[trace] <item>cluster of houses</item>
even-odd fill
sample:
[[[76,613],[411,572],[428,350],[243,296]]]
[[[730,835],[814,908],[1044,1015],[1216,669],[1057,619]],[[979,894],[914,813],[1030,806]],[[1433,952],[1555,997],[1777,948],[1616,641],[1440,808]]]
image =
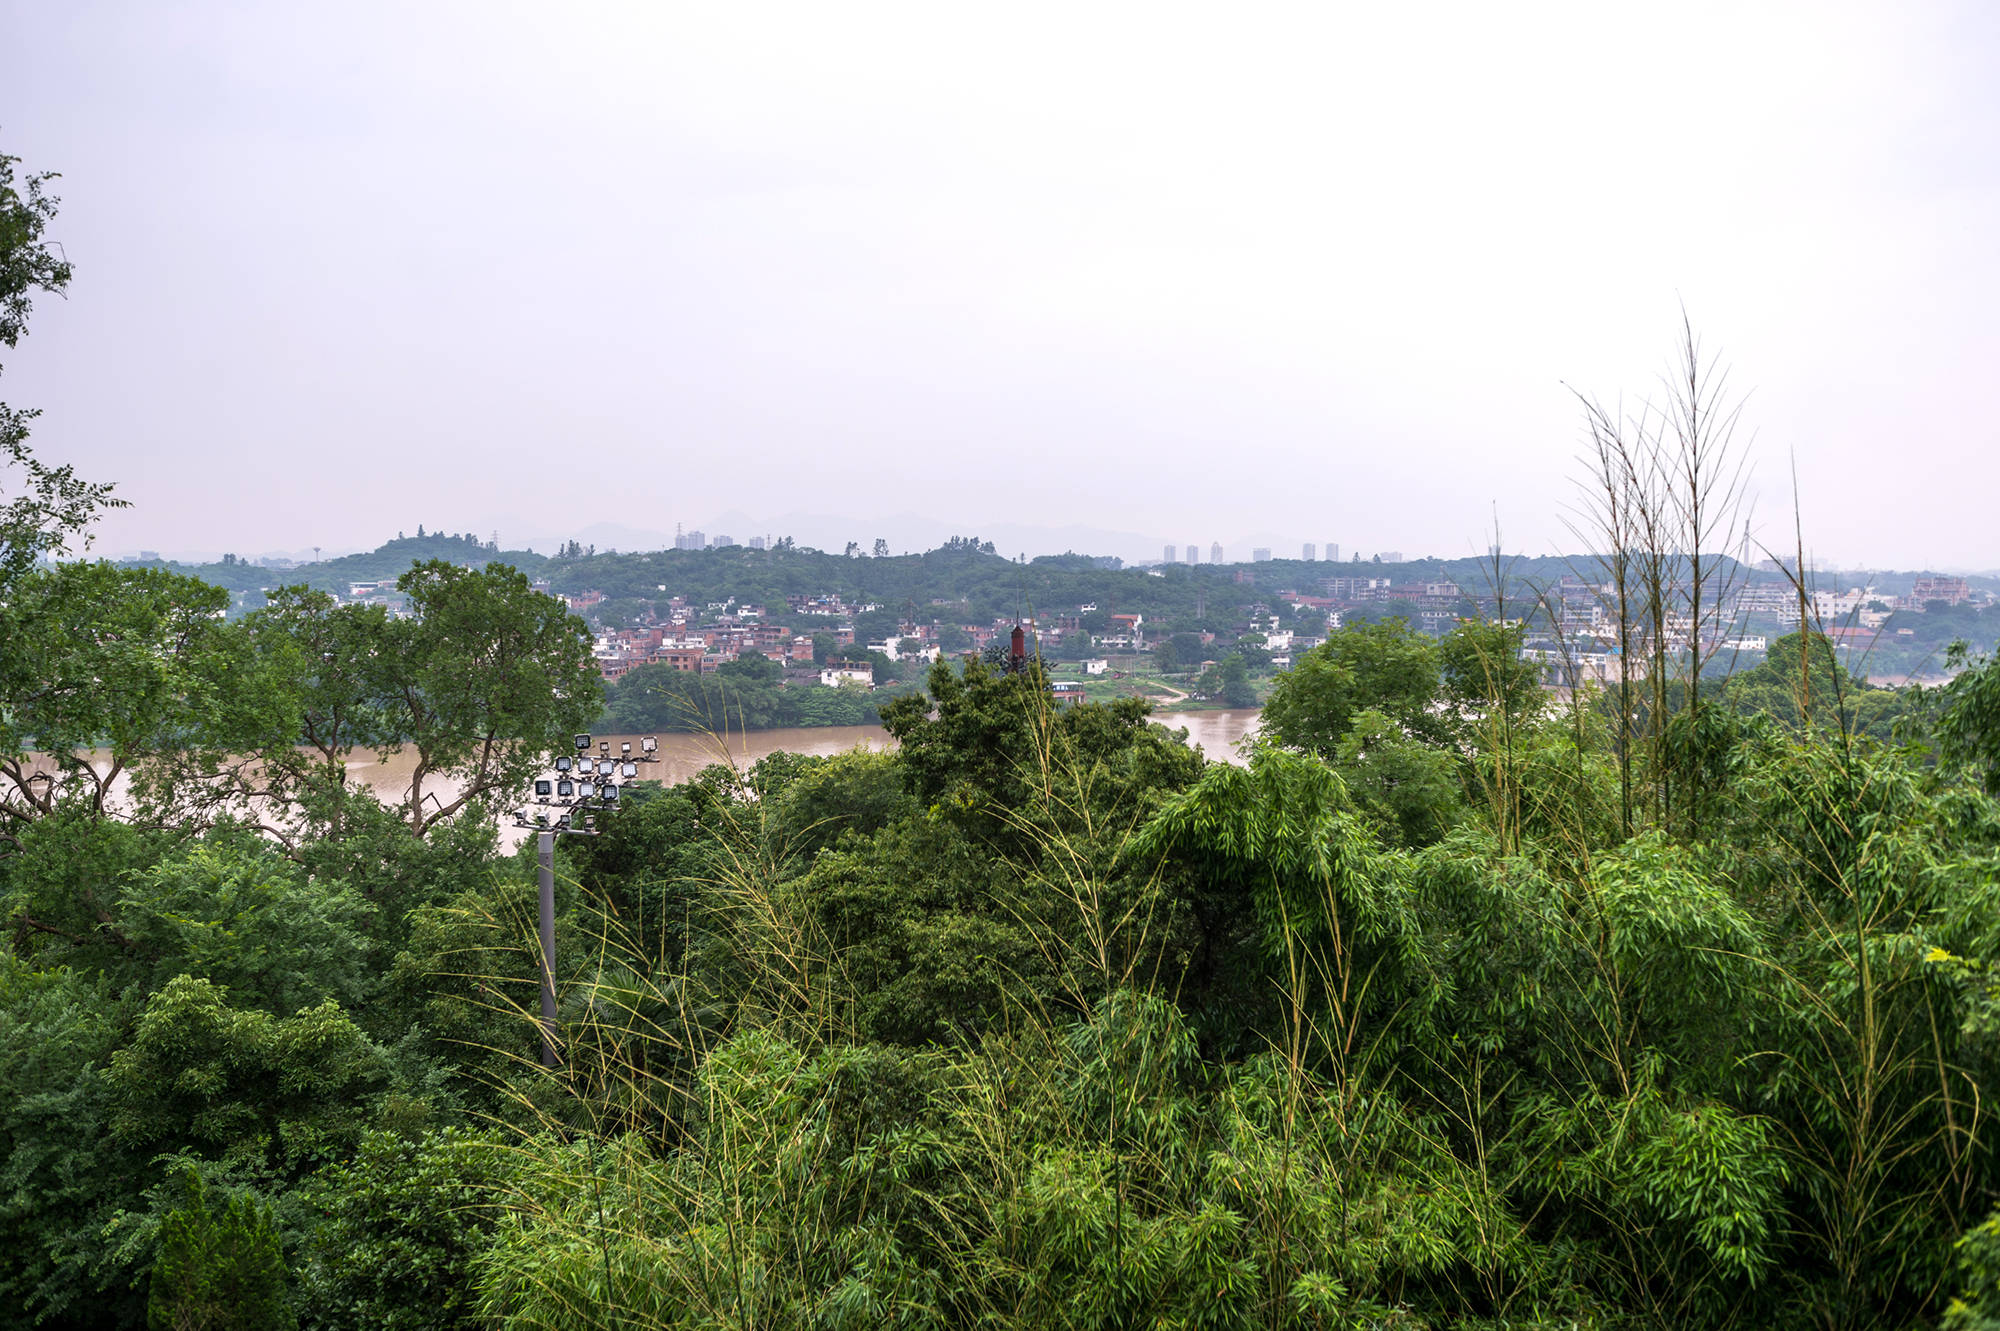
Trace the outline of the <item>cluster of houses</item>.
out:
[[[785,665],[788,680],[832,686],[875,686],[877,657],[892,662],[928,663],[942,657],[941,622],[902,621],[893,635],[857,642],[853,617],[880,609],[878,605],[850,603],[832,594],[788,597],[792,615],[826,619],[825,625],[793,627],[766,623],[764,607],[730,601],[697,605],[677,596],[661,604],[666,617],[643,625],[602,629],[594,641],[594,655],[602,678],[612,682],[643,666],[659,665],[692,673],[705,673],[752,652]],[[1073,612],[1042,621],[1001,619],[990,624],[957,626],[970,651],[975,654],[1019,628],[1037,635],[1045,650],[1084,632],[1080,619],[1097,608],[1086,604]],[[1113,630],[1099,638],[1109,647],[1145,648],[1143,615],[1112,615]],[[605,599],[597,592],[561,597],[572,611],[585,613]],[[1109,671],[1109,658],[1092,658],[1079,663],[1085,675],[1103,675]],[[815,637],[830,635],[837,651],[816,664]],[[1057,694],[1082,697],[1082,684],[1064,684]]]
[[[377,581],[354,581],[349,583],[345,595],[335,594],[334,601],[340,604],[378,605],[387,610],[391,617],[400,618],[409,614],[407,598],[397,587],[394,578]]]
[[[876,685],[876,661],[929,663],[943,656],[943,621],[901,621],[895,633],[876,640],[857,641],[853,619],[881,607],[849,602],[836,593],[787,597],[793,626],[766,623],[765,607],[728,601],[698,605],[678,596],[658,603],[659,622],[601,630],[594,643],[595,657],[602,677],[612,682],[643,666],[661,665],[690,673],[708,672],[751,652],[785,665],[787,679],[832,687]],[[972,656],[997,644],[1011,648],[1020,640],[1032,640],[1041,653],[1069,660],[1080,678],[1053,681],[1050,692],[1060,701],[1080,701],[1086,693],[1085,679],[1112,674],[1112,654],[1150,652],[1163,637],[1155,625],[1150,632],[1144,613],[1110,613],[1093,632],[1083,626],[1100,608],[1088,602],[1066,611],[1038,617],[999,618],[988,624],[956,624],[958,650]],[[1275,668],[1290,666],[1293,652],[1317,644],[1319,636],[1300,637],[1272,606],[1250,605],[1236,632],[1258,632]],[[571,610],[585,614],[605,599],[595,591],[562,597]],[[1358,583],[1364,594],[1389,591],[1389,580],[1338,578],[1342,594]],[[1434,597],[1442,605],[1456,587],[1429,585],[1415,590],[1397,589],[1398,594]],[[1336,606],[1331,600],[1281,592],[1295,607]],[[829,635],[836,649],[816,662],[815,637]],[[1328,628],[1340,626],[1339,608],[1329,609]],[[1217,641],[1214,632],[1199,633],[1204,647]],[[937,601],[938,610],[959,603]]]
[[[815,658],[811,635],[795,635],[789,627],[764,622],[764,607],[728,601],[694,605],[678,595],[667,602],[668,618],[652,624],[603,630],[594,643],[594,655],[604,679],[614,681],[640,666],[659,665],[678,671],[701,674],[749,653],[791,664],[811,666]],[[572,610],[581,613],[603,598],[595,592],[565,598]],[[839,641],[851,644],[854,632],[849,628],[832,630]]]
[[[766,622],[765,607],[730,600],[696,605],[679,596],[658,604],[664,617],[641,626],[605,629],[594,643],[600,673],[614,681],[640,666],[657,665],[693,673],[707,672],[751,652],[785,665],[787,679],[832,687],[876,685],[876,661],[929,663],[942,656],[942,621],[903,620],[893,635],[857,643],[854,619],[882,608],[829,593],[788,596],[786,618],[808,621],[796,628]],[[1534,621],[1543,627],[1524,647],[1523,657],[1541,663],[1550,684],[1607,683],[1621,675],[1615,624],[1617,599],[1611,588],[1569,575],[1547,590]],[[1468,614],[1525,613],[1475,598],[1450,579],[1403,582],[1372,574],[1342,574],[1320,579],[1312,592],[1285,589],[1274,594],[1295,627],[1302,611],[1337,631],[1347,612],[1391,602],[1408,603],[1421,630],[1442,636]],[[975,654],[1016,634],[1032,635],[1043,653],[1074,657],[1063,645],[1086,644],[1076,670],[1086,677],[1111,673],[1110,654],[1149,652],[1162,636],[1140,613],[1111,613],[1093,634],[1083,624],[1099,607],[1085,604],[1056,615],[957,625],[962,650]],[[1960,578],[1919,578],[1908,596],[1882,596],[1873,586],[1810,594],[1805,610],[1842,647],[1873,639],[1892,612],[1992,600]],[[1782,583],[1761,582],[1731,588],[1700,628],[1704,655],[1767,651],[1771,631],[1791,631],[1800,621],[1798,592]],[[1276,669],[1322,639],[1302,634],[1270,606],[1256,603],[1235,630],[1259,633]],[[1698,635],[1690,616],[1676,612],[1663,625],[1668,651],[1684,654]],[[353,584],[352,599],[399,598],[392,584]],[[604,599],[597,591],[563,597],[570,610],[585,614]],[[1079,681],[1057,681],[1051,689],[1060,699],[1081,700],[1086,687]],[[816,661],[814,639],[829,634],[837,650]],[[932,607],[947,611],[955,602],[936,600]],[[1200,633],[1204,647],[1216,641],[1214,633]],[[1635,647],[1633,671],[1645,671]]]
[[[903,623],[896,634],[858,644],[851,617],[880,609],[874,604],[848,604],[834,594],[788,598],[793,613],[827,618],[828,624],[795,631],[790,626],[767,623],[765,607],[728,600],[697,605],[677,596],[664,603],[668,617],[656,623],[603,630],[595,640],[594,653],[602,677],[611,682],[642,666],[659,665],[692,673],[706,673],[751,653],[784,664],[788,678],[836,687],[845,684],[874,685],[873,653],[893,662],[929,662],[941,656],[937,624]],[[855,659],[833,657],[816,665],[815,637],[829,635],[836,648],[851,651]],[[564,598],[573,611],[584,612],[603,598],[595,592]]]
[[[1364,575],[1339,575],[1320,580],[1318,596],[1287,589],[1275,593],[1280,600],[1295,607],[1326,612],[1328,630],[1340,629],[1344,612],[1362,607],[1395,602],[1407,603],[1415,612],[1414,627],[1439,637],[1450,630],[1466,614],[1465,593],[1454,581],[1430,580],[1397,584],[1388,577]]]
[[[1767,651],[1773,634],[1797,631],[1803,618],[1831,642],[1836,651],[1870,651],[1879,644],[1894,613],[1924,613],[1937,601],[1951,606],[1990,604],[1994,598],[1958,577],[1920,577],[1907,595],[1888,594],[1871,585],[1837,591],[1800,589],[1786,582],[1759,582],[1727,588],[1711,611],[1703,611],[1699,635],[1691,614],[1678,611],[1665,616],[1662,638],[1669,655],[1685,656],[1699,636],[1704,660]],[[1552,684],[1609,683],[1621,677],[1644,678],[1652,646],[1650,638],[1633,642],[1630,666],[1622,672],[1616,625],[1616,588],[1567,576],[1549,591],[1555,627],[1550,635],[1527,643],[1522,657],[1542,664],[1545,681]],[[1914,637],[1914,630],[1904,626],[1893,631],[1899,637]]]

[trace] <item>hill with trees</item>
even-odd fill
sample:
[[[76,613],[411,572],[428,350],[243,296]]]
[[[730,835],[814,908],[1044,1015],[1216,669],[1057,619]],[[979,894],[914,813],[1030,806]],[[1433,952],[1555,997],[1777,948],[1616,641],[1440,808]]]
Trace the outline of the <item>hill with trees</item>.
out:
[[[124,560],[121,568],[154,567],[223,587],[236,594],[231,601],[243,612],[260,607],[262,590],[295,584],[343,597],[354,582],[392,582],[416,565],[434,560],[472,568],[498,562],[534,575],[546,562],[543,556],[527,550],[503,551],[471,534],[424,533],[422,529],[417,537],[400,535],[371,551],[339,556],[278,570],[228,553],[216,562],[191,564],[172,561]]]

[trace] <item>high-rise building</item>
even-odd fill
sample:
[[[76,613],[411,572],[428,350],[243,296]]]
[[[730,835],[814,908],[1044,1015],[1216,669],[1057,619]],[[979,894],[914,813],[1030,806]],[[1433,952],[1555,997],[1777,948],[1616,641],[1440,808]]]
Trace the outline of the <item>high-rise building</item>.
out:
[[[1305,542],[1302,547],[1302,560],[1306,562],[1314,562],[1316,559],[1316,544],[1311,542]]]
[[[1327,560],[1337,562],[1340,557],[1340,546],[1336,543],[1330,542],[1326,544],[1326,556]]]
[[[1405,562],[1405,557],[1403,551],[1381,551],[1377,557],[1383,564],[1399,564]]]
[[[710,543],[711,548],[720,548],[732,546],[736,544],[733,538],[726,534],[717,534]]]
[[[1177,547],[1172,544],[1167,544],[1164,548],[1164,556],[1163,563],[1170,564],[1177,562]]]
[[[684,550],[702,550],[708,547],[704,532],[693,530],[676,537],[676,548]]]
[[[1224,549],[1220,542],[1210,544],[1210,563],[1217,564],[1224,562]]]
[[[1190,565],[1198,564],[1200,554],[1198,545],[1190,543],[1186,548],[1185,557],[1185,562]]]
[[[763,536],[754,536],[749,539],[748,545],[751,549],[761,551],[767,549],[767,539]]]
[[[1271,549],[1263,547],[1254,547],[1252,553],[1252,562],[1269,562],[1271,558]]]

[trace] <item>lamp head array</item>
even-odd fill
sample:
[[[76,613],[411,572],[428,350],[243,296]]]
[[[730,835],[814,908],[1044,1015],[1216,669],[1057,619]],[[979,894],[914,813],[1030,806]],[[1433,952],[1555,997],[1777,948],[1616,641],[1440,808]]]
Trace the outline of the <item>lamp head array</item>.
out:
[[[612,778],[637,779],[639,763],[657,762],[658,737],[645,735],[639,742],[641,753],[634,757],[631,741],[621,741],[618,761],[610,756],[611,740],[597,740],[590,734],[574,735],[575,756],[561,755],[552,760],[556,778],[538,777],[533,782],[534,802],[557,812],[534,812],[524,809],[515,810],[514,822],[517,827],[575,833],[597,831],[597,808],[614,807],[620,800],[620,786]],[[597,755],[589,752],[595,742]]]

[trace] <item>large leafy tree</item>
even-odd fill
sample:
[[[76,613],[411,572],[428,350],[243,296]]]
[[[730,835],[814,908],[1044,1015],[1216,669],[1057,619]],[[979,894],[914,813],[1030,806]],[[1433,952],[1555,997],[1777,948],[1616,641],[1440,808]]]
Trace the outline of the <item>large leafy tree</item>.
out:
[[[1732,674],[1723,688],[1723,700],[1743,716],[1767,716],[1784,728],[1795,731],[1809,725],[1888,742],[1896,721],[1910,710],[1908,700],[1895,690],[1872,687],[1839,660],[1830,639],[1816,633],[1792,633],[1771,642],[1766,659],[1754,668]]]
[[[199,1173],[191,1169],[184,1174],[182,1204],[169,1214],[161,1227],[158,1256],[149,1275],[148,1326],[163,1328],[200,1327],[218,1331],[289,1331],[298,1323],[285,1287],[285,1270],[276,1226],[268,1208],[249,1196],[214,1197]]]
[[[1250,707],[1256,704],[1255,691],[1249,680],[1245,657],[1241,652],[1233,651],[1202,674],[1197,686],[1203,695],[1219,700],[1227,707]]]
[[[189,842],[67,808],[23,830],[20,851],[6,860],[0,902],[9,917],[16,953],[44,966],[61,964],[101,976],[118,992],[141,998],[182,973],[210,977],[250,1002],[282,1016],[330,997],[353,1003],[371,994],[375,986],[368,934],[370,903],[339,878],[310,875],[279,854],[274,844],[235,826]]]
[[[601,715],[603,695],[586,628],[556,599],[535,591],[520,571],[495,563],[473,570],[433,559],[411,568],[398,583],[409,599],[409,617],[391,618],[378,607],[336,604],[327,594],[296,586],[278,590],[244,629],[261,670],[296,706],[296,729],[257,751],[256,762],[227,772],[229,790],[258,808],[271,828],[287,835],[340,832],[355,822],[354,798],[372,798],[349,788],[348,765],[357,752],[414,752],[410,783],[396,803],[407,830],[420,837],[464,811],[518,793],[547,754]]]
[[[1040,830],[1051,821],[1066,824],[1080,818],[1095,819],[1100,828],[1128,826],[1171,791],[1191,783],[1199,774],[1202,760],[1148,721],[1149,705],[1138,699],[1123,699],[1107,705],[1063,706],[1048,697],[1045,675],[1032,663],[1020,674],[990,672],[981,662],[967,662],[961,672],[942,660],[931,667],[928,694],[902,698],[882,708],[883,725],[898,742],[906,787],[918,803],[958,822],[977,838],[1008,854],[1030,855],[1042,844]]]
[[[17,837],[19,828],[67,804],[82,804],[97,816],[120,815],[164,824],[183,812],[188,770],[214,768],[224,755],[292,734],[285,697],[265,688],[265,677],[250,667],[242,637],[218,618],[228,598],[219,588],[157,568],[120,569],[104,563],[73,563],[34,572],[18,582],[0,612],[0,837]]]
[[[111,1091],[109,1128],[113,1139],[143,1147],[163,1145],[202,1154],[252,1160],[273,1171],[300,1176],[329,1159],[344,1157],[368,1125],[365,1109],[391,1080],[389,1061],[332,999],[280,1018],[255,1007],[237,1006],[226,989],[206,979],[181,974],[152,996],[138,1019],[130,1042],[112,1056],[108,1074]]]
[[[138,765],[165,748],[198,748],[220,739],[240,739],[246,729],[239,675],[218,658],[226,650],[212,618],[226,603],[226,594],[159,570],[119,570],[100,565],[37,570],[40,563],[88,540],[87,529],[100,509],[121,505],[107,485],[84,482],[68,466],[52,467],[36,459],[27,448],[28,428],[36,413],[0,405],[0,837],[17,845],[20,828],[65,804],[83,800],[99,815],[106,813],[123,777],[138,779],[131,797],[143,805],[151,792]],[[36,295],[62,295],[71,278],[71,264],[45,234],[59,202],[47,190],[53,174],[17,175],[18,158],[0,153],[0,346],[11,351],[24,335]],[[100,744],[107,752],[92,759],[76,751]],[[38,764],[27,760],[31,747],[50,755]]]
[[[381,661],[390,674],[382,682],[392,742],[413,749],[417,757],[402,812],[417,835],[473,804],[516,794],[547,754],[597,719],[604,701],[586,627],[559,600],[535,591],[524,573],[495,563],[474,571],[430,560],[402,575],[397,584],[409,599],[412,618],[391,621]],[[448,797],[437,794],[440,785],[452,788]]]
[[[1365,710],[1355,715],[1335,757],[1358,808],[1368,815],[1387,843],[1418,846],[1437,841],[1462,815],[1464,805],[1461,765],[1451,753],[1410,738],[1398,724],[1377,711]]]
[[[940,661],[929,673],[930,698],[903,698],[883,709],[884,725],[901,743],[897,761],[917,810],[912,817],[892,822],[866,846],[820,852],[801,890],[832,947],[879,979],[859,1001],[866,1029],[886,1038],[909,1039],[974,1026],[1012,1001],[1085,1006],[1129,974],[1179,975],[1200,948],[1198,909],[1187,880],[1125,853],[1134,831],[1173,793],[1195,782],[1203,766],[1200,757],[1148,719],[1148,706],[1136,698],[1105,705],[1063,706],[1050,700],[1040,668],[995,675],[975,660],[959,671]],[[932,866],[919,880],[904,868],[913,862]]]
[[[59,554],[84,535],[98,509],[123,505],[111,496],[111,486],[81,481],[70,466],[51,467],[35,459],[28,448],[29,425],[38,413],[0,405],[0,595],[45,556]],[[58,247],[45,239],[43,231],[56,214],[59,200],[46,191],[52,172],[17,178],[18,158],[0,153],[0,346],[12,350],[24,334],[35,294],[63,294],[73,271]]]
[[[370,1132],[352,1159],[324,1170],[311,1184],[312,1203],[323,1219],[313,1232],[301,1280],[320,1324],[335,1328],[375,1328],[379,1331],[472,1331],[483,1324],[472,1316],[478,1290],[470,1267],[488,1243],[497,1218],[509,1160],[504,1137],[480,1137],[456,1128],[412,1139],[389,1132]]]
[[[1521,626],[1466,620],[1437,644],[1442,693],[1474,742],[1497,743],[1505,730],[1527,724],[1545,707],[1548,697],[1540,686],[1536,665],[1521,658],[1524,630]]]
[[[375,977],[363,924],[370,910],[358,894],[339,881],[312,881],[264,841],[242,836],[216,836],[146,870],[129,873],[117,912],[129,962],[120,972],[150,993],[181,973],[203,976],[225,986],[240,1001],[283,1017],[331,998],[351,1005],[371,994]]]
[[[1443,740],[1447,728],[1434,709],[1442,689],[1440,658],[1436,643],[1413,630],[1402,618],[1344,628],[1301,657],[1293,669],[1281,677],[1263,709],[1263,730],[1288,746],[1329,757],[1336,755],[1356,715],[1365,710],[1376,712],[1420,740]]]
[[[0,1265],[0,1301],[22,1320],[70,1317],[69,1325],[114,1325],[131,1300],[115,1288],[101,1288],[90,1270],[99,1208],[128,1195],[129,1175],[143,1160],[106,1139],[111,1097],[104,1070],[131,1016],[104,981],[61,966],[42,968],[8,955],[0,958],[0,1059],[8,1070],[0,1080],[0,1240],[9,1256]]]
[[[341,798],[348,790],[348,761],[356,750],[388,746],[396,740],[387,679],[395,664],[389,657],[389,620],[382,606],[339,605],[329,594],[293,585],[270,593],[264,608],[247,617],[243,628],[261,665],[297,702],[297,733],[259,756],[260,793],[275,804],[296,806],[332,828],[341,826]]]
[[[120,927],[118,905],[128,875],[142,870],[168,854],[178,837],[173,832],[138,828],[128,823],[95,815],[79,800],[13,829],[7,855],[0,856],[0,911],[4,911],[14,953],[42,964],[66,963],[81,968],[108,970],[122,964],[130,941]]]
[[[1436,840],[1461,817],[1473,754],[1512,751],[1517,732],[1540,707],[1544,696],[1518,658],[1517,631],[1497,626],[1465,625],[1439,645],[1398,618],[1340,629],[1280,678],[1263,712],[1267,741],[1330,761],[1341,772],[1356,803],[1387,842],[1417,846]]]

